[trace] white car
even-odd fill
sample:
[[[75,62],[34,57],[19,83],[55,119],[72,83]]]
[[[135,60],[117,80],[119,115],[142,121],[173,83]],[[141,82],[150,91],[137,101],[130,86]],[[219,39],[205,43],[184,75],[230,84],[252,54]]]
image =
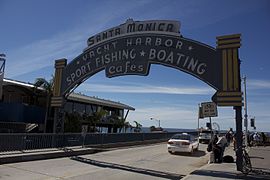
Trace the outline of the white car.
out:
[[[181,133],[183,134],[175,134],[172,138],[168,140],[167,146],[168,150],[169,153],[182,152],[189,152],[191,154],[199,148],[199,144],[198,140],[193,137],[193,136],[186,133]]]
[[[201,130],[199,134],[199,143],[209,143],[211,140],[214,134],[217,134],[218,136],[219,132],[220,131],[212,130],[214,131],[208,130]]]
[[[199,143],[209,143],[211,139],[212,135],[212,131],[208,130],[202,130],[199,134]]]

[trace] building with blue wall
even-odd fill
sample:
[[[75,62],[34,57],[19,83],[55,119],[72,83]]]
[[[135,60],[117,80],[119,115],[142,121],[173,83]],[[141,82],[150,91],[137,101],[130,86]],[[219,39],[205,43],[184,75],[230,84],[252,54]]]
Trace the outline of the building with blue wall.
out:
[[[0,132],[8,132],[12,133],[19,132],[44,132],[45,117],[46,111],[46,103],[47,93],[44,89],[39,87],[35,87],[34,84],[8,79],[3,79],[3,93],[2,100],[0,103]],[[102,121],[99,121],[99,126],[110,127],[115,122],[107,122],[105,117],[117,116],[126,119],[129,110],[134,110],[136,109],[125,104],[108,100],[88,96],[78,93],[71,93],[67,98],[64,107],[64,112],[67,114],[75,114],[80,117],[90,117],[97,112],[102,110],[106,112],[106,116],[102,117]],[[52,132],[53,122],[53,112],[48,117],[47,123],[46,132]],[[80,124],[87,124],[87,122],[83,122],[85,123]]]

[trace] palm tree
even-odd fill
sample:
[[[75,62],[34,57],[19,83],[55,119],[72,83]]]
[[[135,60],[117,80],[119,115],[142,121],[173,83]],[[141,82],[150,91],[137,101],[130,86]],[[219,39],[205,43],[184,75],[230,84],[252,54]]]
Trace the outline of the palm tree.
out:
[[[132,125],[127,121],[125,121],[124,124],[124,130],[125,134],[128,128],[132,129]]]
[[[81,120],[82,118],[80,114],[76,112],[72,112],[74,113],[66,113],[65,118],[65,127],[64,125],[65,132],[71,132],[76,133],[81,132],[81,127],[82,125]]]
[[[52,95],[53,89],[53,79],[55,78],[52,78],[52,79],[48,81],[44,78],[38,78],[36,79],[34,84],[35,88],[39,88],[37,87],[43,88],[46,92],[46,109],[45,116],[44,129],[44,133],[46,133],[46,131],[47,121],[50,109],[50,103]]]
[[[119,129],[119,133],[121,133],[122,129],[125,128],[125,119],[123,117],[117,116],[116,120],[116,124]]]
[[[141,132],[142,125],[136,121],[133,122],[137,125],[136,126],[134,130],[134,132]]]
[[[101,109],[98,111],[94,112],[92,116],[88,116],[88,120],[90,124],[90,125],[94,127],[94,131],[96,131],[96,125],[101,122],[101,120],[105,115],[106,117],[107,111],[103,110],[105,109]]]

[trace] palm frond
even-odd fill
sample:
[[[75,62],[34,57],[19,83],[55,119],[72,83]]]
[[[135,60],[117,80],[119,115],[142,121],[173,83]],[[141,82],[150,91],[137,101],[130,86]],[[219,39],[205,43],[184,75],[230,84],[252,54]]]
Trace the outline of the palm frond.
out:
[[[48,82],[45,78],[36,78],[34,85],[36,87],[40,87],[45,89],[46,91],[51,92],[53,88],[53,80],[49,80]]]

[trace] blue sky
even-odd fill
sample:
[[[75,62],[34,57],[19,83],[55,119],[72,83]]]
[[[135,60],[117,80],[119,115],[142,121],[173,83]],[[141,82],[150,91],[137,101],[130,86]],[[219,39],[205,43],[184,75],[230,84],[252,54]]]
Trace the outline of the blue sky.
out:
[[[261,131],[270,131],[270,75],[269,71],[270,63],[269,55],[270,29],[270,1],[232,0],[223,1],[219,0],[186,1],[162,0],[104,1],[76,0],[48,0],[44,1],[38,0],[0,0],[0,52],[5,53],[7,57],[5,77],[28,82],[34,82],[35,78],[40,77],[50,78],[54,71],[54,59],[67,58],[69,62],[83,51],[87,45],[86,41],[90,36],[123,23],[129,18],[136,20],[176,20],[181,22],[181,32],[184,37],[205,43],[216,48],[216,36],[238,33],[242,33],[242,47],[240,48],[241,74],[247,76],[248,114],[250,119],[255,116],[257,129]],[[123,102],[136,108],[135,112],[130,112],[128,119],[131,123],[135,120],[146,126],[157,125],[157,121],[151,121],[150,117],[161,119],[161,127],[180,128],[197,128],[198,103],[210,101],[212,96],[216,92],[210,86],[187,74],[178,70],[159,65],[152,65],[149,76],[126,76],[107,79],[104,71],[94,75],[75,90],[91,96]],[[218,117],[212,118],[212,121],[218,123],[222,129],[235,128],[234,111],[232,107],[218,107]],[[204,126],[208,119],[200,120],[200,126]]]

